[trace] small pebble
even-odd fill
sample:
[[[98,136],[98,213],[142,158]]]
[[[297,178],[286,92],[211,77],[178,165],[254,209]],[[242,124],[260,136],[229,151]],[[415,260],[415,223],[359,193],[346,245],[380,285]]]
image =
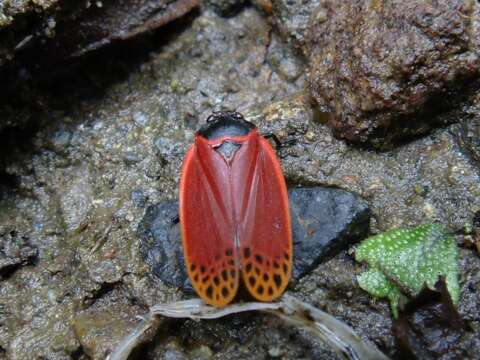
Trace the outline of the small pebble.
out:
[[[133,119],[136,124],[140,126],[144,126],[146,123],[148,119],[147,118],[142,112],[137,112],[133,114]]]
[[[283,356],[284,352],[284,350],[279,347],[273,347],[268,350],[268,352],[269,356],[273,358],[278,358]]]
[[[314,132],[312,131],[308,131],[305,135],[305,139],[309,142],[313,142],[315,140],[316,136]]]

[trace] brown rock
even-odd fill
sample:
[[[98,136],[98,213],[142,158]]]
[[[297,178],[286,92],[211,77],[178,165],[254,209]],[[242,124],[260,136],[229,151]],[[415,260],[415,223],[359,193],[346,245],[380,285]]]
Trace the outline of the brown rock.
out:
[[[340,136],[354,142],[368,142],[381,146],[405,136],[425,132],[432,125],[435,114],[449,108],[455,100],[451,93],[461,93],[466,82],[479,77],[480,40],[479,11],[478,3],[472,0],[445,0],[435,1],[397,0],[385,2],[373,0],[335,2],[323,1],[311,17],[310,48],[311,73],[310,82],[311,91],[319,106],[336,112],[329,123]]]
[[[132,315],[128,310],[121,308],[117,308],[113,311],[99,312],[87,312],[77,317],[73,324],[74,332],[82,347],[84,352],[92,359],[104,359],[115,347],[135,326],[135,320]]]

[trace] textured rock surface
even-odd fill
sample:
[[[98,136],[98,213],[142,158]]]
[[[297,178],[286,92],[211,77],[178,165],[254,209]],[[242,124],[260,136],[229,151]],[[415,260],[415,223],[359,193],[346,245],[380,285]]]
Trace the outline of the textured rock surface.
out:
[[[57,0],[38,0],[34,1],[26,0],[3,0],[0,4],[0,28],[10,25],[16,16],[23,15],[29,12],[46,10],[51,7],[59,1]]]
[[[75,334],[81,345],[84,352],[92,359],[106,359],[107,355],[112,351],[114,346],[135,327],[136,323],[134,307],[130,307],[125,304],[116,304],[106,309],[96,306],[89,310],[77,316],[74,321],[73,327]]]
[[[67,3],[54,0],[27,1],[23,0],[17,1],[8,0],[0,5],[0,65],[26,50],[25,56],[32,56],[32,51],[38,60],[50,61],[61,60],[66,57],[79,55],[98,48],[117,40],[125,40],[145,32],[162,26],[184,15],[192,9],[201,3],[197,0],[180,0],[176,1],[166,0],[159,1],[151,0],[91,1],[82,1]]]
[[[294,188],[289,190],[293,235],[294,255],[293,278],[298,279],[309,273],[323,260],[328,256],[333,256],[353,242],[359,240],[368,233],[370,212],[367,203],[363,201],[353,194],[341,190],[329,188],[314,187],[312,188]],[[140,247],[143,259],[148,264],[151,273],[168,285],[186,290],[192,295],[193,291],[186,274],[180,236],[179,226],[171,221],[178,213],[178,203],[174,201],[166,201],[148,208],[145,216],[139,226],[138,232],[141,239]]]
[[[341,137],[357,142],[368,141],[377,146],[387,145],[391,141],[426,132],[436,121],[437,114],[451,107],[457,99],[451,94],[463,97],[464,82],[477,78],[480,73],[480,7],[477,1],[467,0],[418,1],[414,0],[382,2],[372,1],[351,1],[335,2],[323,1],[312,20],[310,49],[311,73],[310,85],[312,93],[320,107],[331,109],[336,115],[328,122]]]
[[[296,46],[307,52],[307,48],[309,36],[309,30],[312,14],[315,14],[317,7],[321,4],[322,0],[272,0],[272,7],[275,23],[284,37],[286,37]]]
[[[21,266],[32,264],[37,256],[37,249],[31,246],[30,246],[28,237],[18,234],[16,230],[8,227],[0,229],[0,277],[6,277],[13,273],[18,268]]]
[[[412,142],[389,152],[378,152],[362,150],[349,146],[345,142],[336,140],[329,128],[325,126],[318,126],[318,116],[311,110],[308,101],[300,97],[294,97],[277,102],[268,106],[252,118],[265,119],[264,131],[274,131],[284,136],[297,137],[297,145],[281,151],[285,175],[291,184],[319,184],[337,187],[358,194],[368,201],[373,216],[372,227],[375,232],[403,226],[415,226],[421,223],[437,221],[446,224],[453,229],[460,229],[470,222],[473,214],[480,206],[478,200],[480,193],[480,172],[477,161],[458,139],[465,139],[464,123],[480,121],[479,114],[469,121],[470,114],[460,118],[463,122],[434,132],[429,136]],[[473,113],[480,110],[480,101],[467,110]]]

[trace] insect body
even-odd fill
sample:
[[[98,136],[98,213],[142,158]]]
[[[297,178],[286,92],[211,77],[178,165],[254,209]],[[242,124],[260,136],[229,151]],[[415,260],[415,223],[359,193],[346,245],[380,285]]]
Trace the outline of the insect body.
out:
[[[196,133],[194,142],[184,158],[180,188],[180,220],[185,261],[190,279],[196,291],[206,303],[219,307],[224,306],[233,300],[241,283],[255,299],[262,301],[270,301],[281,295],[288,284],[292,267],[292,236],[286,185],[279,162],[269,142],[260,135],[255,125],[243,119],[242,115],[232,112],[218,112],[210,116],[206,125]]]

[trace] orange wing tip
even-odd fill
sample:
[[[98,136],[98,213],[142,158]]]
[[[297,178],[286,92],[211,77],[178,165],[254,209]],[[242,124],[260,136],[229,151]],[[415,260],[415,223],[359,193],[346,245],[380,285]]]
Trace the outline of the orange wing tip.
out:
[[[242,270],[242,277],[245,285],[251,295],[256,299],[260,301],[272,301],[282,295],[288,285],[292,269],[291,256],[288,252],[284,252],[283,257],[278,257],[274,259],[258,254],[251,256],[248,253],[244,255],[244,266]]]
[[[217,307],[222,307],[228,305],[236,296],[238,285],[238,271],[232,265],[219,266],[215,263],[209,267],[204,265],[197,265],[193,263],[187,265],[189,277],[196,292],[207,304]],[[221,262],[224,264],[229,264],[226,262]]]

